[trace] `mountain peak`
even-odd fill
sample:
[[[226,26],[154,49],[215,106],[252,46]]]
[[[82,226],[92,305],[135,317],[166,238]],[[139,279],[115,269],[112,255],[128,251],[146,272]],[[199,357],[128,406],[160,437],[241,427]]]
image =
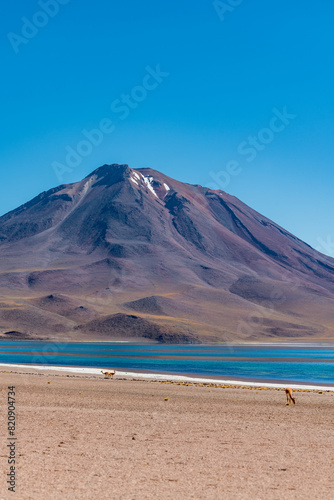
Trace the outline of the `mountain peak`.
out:
[[[88,179],[94,177],[96,181],[100,184],[112,184],[121,180],[123,180],[130,171],[131,170],[127,164],[104,164],[103,166],[99,167],[89,174],[85,179]]]
[[[158,199],[163,200],[171,189],[171,188],[162,174],[150,168],[138,169],[132,169],[126,164],[106,164],[92,171],[85,179],[94,181],[90,184],[93,186],[109,186],[125,180],[129,180],[134,188],[138,190],[142,190],[148,194]]]

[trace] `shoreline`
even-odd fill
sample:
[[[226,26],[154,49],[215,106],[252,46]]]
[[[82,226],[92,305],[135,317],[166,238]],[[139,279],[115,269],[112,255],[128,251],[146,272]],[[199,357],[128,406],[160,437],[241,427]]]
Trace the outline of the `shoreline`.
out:
[[[232,380],[218,377],[202,376],[199,377],[187,375],[177,375],[162,373],[154,373],[139,371],[124,371],[116,370],[116,377],[122,377],[127,379],[134,378],[139,378],[148,381],[168,381],[172,383],[177,383],[181,382],[188,383],[212,384],[224,386],[235,386],[232,388],[241,388],[245,389],[252,388],[258,388],[262,387],[274,390],[279,390],[284,389],[288,386],[296,390],[334,392],[334,386],[330,385],[320,385],[305,383],[293,383],[288,382],[284,383],[267,381],[241,380],[234,379]],[[71,367],[51,365],[37,365],[0,363],[0,368],[15,368],[36,370],[49,373],[51,371],[61,373],[65,372],[80,375],[97,375],[101,376],[101,370],[109,370],[110,368]]]
[[[330,339],[323,339],[306,341],[308,340],[300,341],[288,341],[285,339],[281,341],[264,341],[260,340],[248,341],[235,341],[227,342],[223,341],[219,342],[203,342],[200,344],[180,344],[153,342],[150,340],[143,340],[141,341],[137,339],[129,340],[101,340],[97,339],[85,340],[77,340],[65,338],[50,339],[36,338],[7,338],[0,335],[0,344],[3,342],[27,342],[36,343],[40,342],[54,344],[85,344],[90,343],[115,344],[119,343],[141,345],[150,344],[164,347],[183,346],[190,346],[198,348],[204,347],[227,346],[225,347],[244,346],[270,346],[278,347],[282,346],[287,347],[313,347],[324,348],[329,347],[334,348],[334,340]]]

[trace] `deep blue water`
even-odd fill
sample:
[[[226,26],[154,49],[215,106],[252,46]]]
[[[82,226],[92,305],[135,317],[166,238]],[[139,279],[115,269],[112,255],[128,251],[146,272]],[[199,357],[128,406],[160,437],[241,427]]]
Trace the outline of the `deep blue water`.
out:
[[[217,376],[230,379],[266,380],[297,382],[334,385],[334,345],[242,345],[178,345],[111,343],[62,343],[19,341],[0,341],[0,363],[91,367],[112,368],[124,370],[141,370],[158,373],[185,374],[211,376]]]

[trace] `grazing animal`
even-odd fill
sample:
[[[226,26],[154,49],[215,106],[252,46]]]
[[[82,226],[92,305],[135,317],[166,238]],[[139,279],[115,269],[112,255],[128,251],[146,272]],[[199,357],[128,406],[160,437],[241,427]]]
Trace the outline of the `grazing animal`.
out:
[[[101,373],[104,374],[105,378],[113,378],[113,376],[114,376],[116,372],[115,370],[113,371],[107,371],[103,372],[101,369]]]
[[[291,404],[291,400],[295,405],[295,400],[292,395],[292,389],[290,388],[286,388],[285,390],[287,401],[286,405],[290,405]]]

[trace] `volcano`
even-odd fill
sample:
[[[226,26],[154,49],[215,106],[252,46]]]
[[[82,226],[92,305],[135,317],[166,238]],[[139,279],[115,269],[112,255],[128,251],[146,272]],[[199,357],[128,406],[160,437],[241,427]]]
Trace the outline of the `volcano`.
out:
[[[334,339],[334,259],[321,254],[284,229],[225,192],[180,182],[152,169],[132,169],[126,165],[111,164],[98,168],[80,182],[62,185],[42,193],[30,201],[0,218],[0,337],[9,338],[15,333],[15,338],[76,339],[131,340],[186,343],[261,340],[295,340]]]

